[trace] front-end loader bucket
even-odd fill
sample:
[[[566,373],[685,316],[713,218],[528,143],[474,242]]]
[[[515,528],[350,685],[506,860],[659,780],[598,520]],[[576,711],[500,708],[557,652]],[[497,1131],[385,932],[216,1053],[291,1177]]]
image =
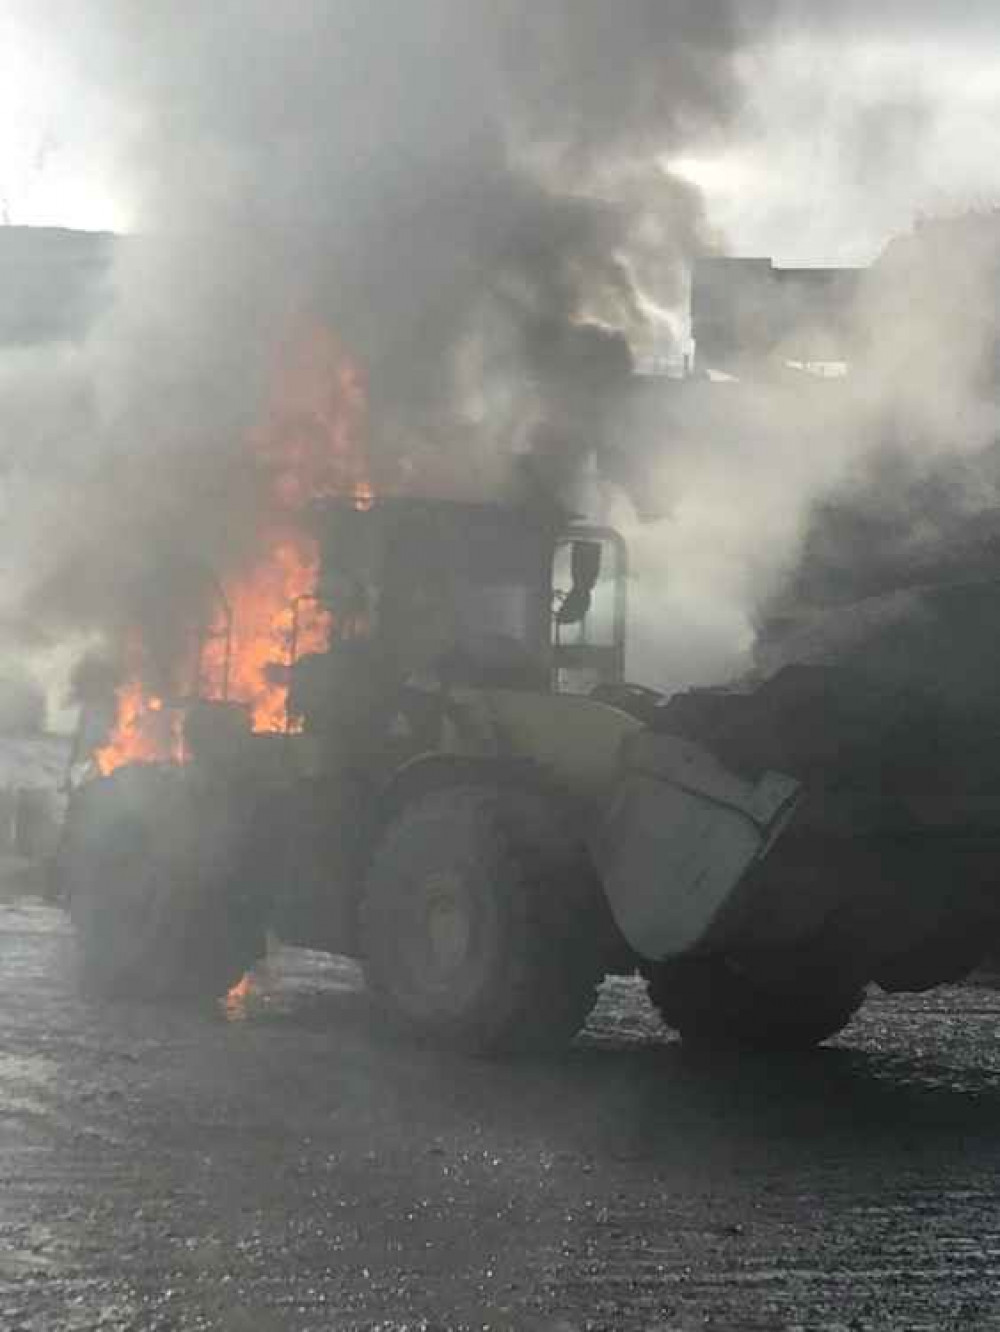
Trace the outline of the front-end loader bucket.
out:
[[[767,771],[755,783],[735,774],[697,743],[645,729],[627,738],[622,747],[622,773],[606,815],[590,840],[590,849],[621,933],[640,956],[652,960],[677,957],[695,950],[707,935],[746,872],[765,855],[794,812],[801,791],[800,782],[782,773]]]

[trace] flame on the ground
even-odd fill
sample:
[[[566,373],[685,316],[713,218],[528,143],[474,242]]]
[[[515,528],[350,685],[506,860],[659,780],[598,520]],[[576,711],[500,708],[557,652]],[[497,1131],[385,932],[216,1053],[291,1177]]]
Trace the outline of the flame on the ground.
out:
[[[235,985],[230,988],[222,1002],[223,1010],[227,1019],[231,1021],[241,1021],[246,1018],[248,1001],[252,998],[256,990],[254,974],[248,970]]]
[[[200,674],[205,697],[221,699],[228,671],[228,698],[248,706],[255,731],[283,731],[287,725],[288,670],[294,645],[296,656],[327,649],[332,627],[329,615],[311,597],[316,587],[319,556],[316,542],[297,518],[309,502],[331,496],[351,497],[362,508],[372,501],[365,437],[367,399],[363,374],[326,325],[315,319],[302,322],[280,349],[265,418],[247,442],[262,481],[259,553],[251,565],[223,579],[232,622],[228,658],[222,623],[214,625],[204,645]],[[118,716],[111,738],[95,757],[102,774],[126,762],[182,760],[178,713],[163,708],[139,673],[131,674],[118,693]],[[165,727],[150,725],[149,718],[170,711],[173,718]]]

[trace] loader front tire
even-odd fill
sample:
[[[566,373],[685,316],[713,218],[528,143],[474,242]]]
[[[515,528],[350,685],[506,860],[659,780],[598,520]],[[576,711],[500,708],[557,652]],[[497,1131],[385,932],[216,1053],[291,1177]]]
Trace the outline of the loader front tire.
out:
[[[437,790],[414,799],[388,827],[372,861],[362,911],[362,937],[367,981],[375,1002],[392,1026],[419,1040],[475,1054],[530,1053],[564,1047],[585,1022],[604,972],[603,896],[576,838],[563,826],[555,802],[535,791],[469,785]]]
[[[792,1052],[808,1050],[841,1031],[864,1001],[864,992],[853,987],[812,991],[800,985],[766,988],[727,958],[712,956],[645,964],[644,969],[650,999],[666,1025],[679,1033],[686,1044],[717,1049]]]
[[[180,769],[153,765],[128,765],[78,791],[69,812],[61,856],[65,889],[76,938],[79,977],[84,993],[103,999],[204,1000],[221,996],[243,975],[263,949],[259,924],[242,912],[238,884],[234,877],[237,823],[226,795],[208,790]]]

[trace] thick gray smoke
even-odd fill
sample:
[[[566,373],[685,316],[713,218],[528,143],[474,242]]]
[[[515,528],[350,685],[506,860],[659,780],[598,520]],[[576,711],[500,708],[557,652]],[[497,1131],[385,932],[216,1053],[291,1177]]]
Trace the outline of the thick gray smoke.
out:
[[[661,166],[695,135],[724,126],[739,106],[733,63],[743,36],[726,0],[556,0],[541,7],[524,0],[300,0],[292,6],[260,0],[142,4],[103,0],[60,7],[58,24],[29,13],[120,108],[122,179],[133,202],[138,236],[122,248],[113,307],[83,347],[59,361],[3,366],[0,409],[5,424],[7,613],[50,625],[105,628],[151,604],[165,626],[163,569],[238,566],[253,536],[257,495],[245,458],[245,436],[261,413],[276,347],[302,312],[320,315],[366,367],[372,399],[371,441],[376,482],[439,493],[494,493],[510,482],[512,454],[533,453],[536,483],[558,490],[584,456],[602,443],[606,410],[628,364],[627,347],[663,334],[680,294],[684,262],[708,237],[698,194]],[[186,582],[171,573],[171,594]]]
[[[849,398],[853,423],[868,447],[856,466],[808,509],[799,558],[793,564],[770,612],[842,606],[911,587],[998,577],[1000,570],[1000,325],[996,297],[1000,289],[1000,213],[975,213],[921,225],[912,235],[893,242],[863,285],[859,303],[859,387]]]
[[[1000,214],[985,212],[927,222],[892,242],[862,282],[854,311],[856,364],[836,397],[827,421],[841,441],[841,466],[826,489],[808,495],[783,577],[759,599],[765,659],[775,644],[777,625],[811,622],[811,640],[821,650],[823,617],[849,622],[839,608],[857,607],[859,616],[875,616],[882,601],[891,609],[892,597],[906,589],[996,578],[1000,571],[1000,325],[996,298],[1000,287]]]
[[[823,613],[824,608],[933,580],[996,576],[1000,505],[1000,317],[1000,213],[985,212],[927,222],[893,241],[859,279],[839,343],[847,374],[828,379],[802,367],[803,348],[817,343],[808,300],[796,325],[778,282],[749,326],[737,383],[686,382],[656,405],[666,445],[655,458],[649,485],[667,513],[662,522],[635,524],[628,533],[642,573],[657,595],[637,597],[632,670],[640,677],[674,687],[730,677],[775,657],[754,640],[763,625],[769,643],[777,622]],[[788,322],[783,341],[774,342],[766,327],[776,308]]]

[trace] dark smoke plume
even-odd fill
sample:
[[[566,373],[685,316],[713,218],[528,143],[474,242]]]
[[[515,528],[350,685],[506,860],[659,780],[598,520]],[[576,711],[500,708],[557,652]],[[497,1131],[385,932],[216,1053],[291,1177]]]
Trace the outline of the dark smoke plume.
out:
[[[5,467],[12,521],[6,532],[9,604],[52,626],[107,629],[163,603],[164,569],[237,568],[253,543],[256,491],[246,463],[245,437],[260,415],[276,347],[302,312],[325,319],[366,368],[372,399],[372,449],[376,483],[434,493],[500,493],[510,484],[512,455],[534,451],[538,483],[559,491],[585,455],[601,448],[605,420],[595,406],[597,383],[610,401],[629,369],[629,348],[663,332],[657,321],[678,303],[684,262],[708,237],[699,197],[661,164],[698,135],[723,127],[739,107],[734,59],[744,38],[732,4],[721,0],[556,0],[541,6],[525,0],[298,0],[293,6],[258,0],[103,2],[67,4],[49,35],[72,56],[82,77],[100,82],[120,108],[122,176],[134,204],[137,237],[121,246],[114,305],[79,351],[0,371]],[[170,576],[167,603],[184,600],[184,577]]]

